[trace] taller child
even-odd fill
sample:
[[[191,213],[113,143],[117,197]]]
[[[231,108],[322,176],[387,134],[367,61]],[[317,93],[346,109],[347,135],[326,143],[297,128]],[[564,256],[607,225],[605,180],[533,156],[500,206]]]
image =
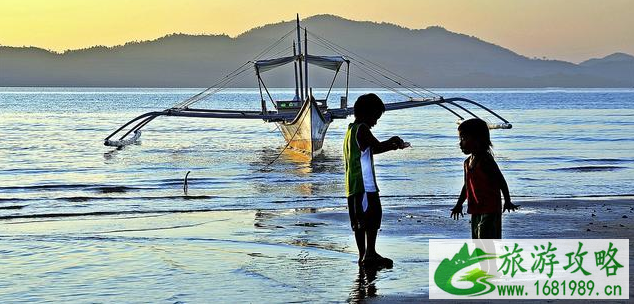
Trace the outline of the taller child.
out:
[[[392,137],[388,140],[382,142],[376,139],[370,130],[374,126],[385,111],[385,107],[381,99],[376,94],[366,94],[359,97],[355,103],[354,108],[355,121],[349,125],[344,141],[343,150],[345,161],[345,182],[349,213],[351,225],[359,252],[359,266],[365,266],[392,267],[392,260],[380,256],[375,249],[377,234],[381,224],[382,211],[374,167],[373,155],[388,151],[406,148],[410,145],[397,136]]]

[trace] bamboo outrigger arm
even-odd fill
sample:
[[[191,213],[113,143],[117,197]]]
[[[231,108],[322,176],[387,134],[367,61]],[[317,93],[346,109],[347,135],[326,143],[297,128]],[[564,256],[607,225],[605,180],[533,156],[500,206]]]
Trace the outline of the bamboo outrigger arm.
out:
[[[161,111],[154,111],[143,114],[131,120],[119,128],[104,139],[104,145],[109,146],[120,147],[128,145],[137,141],[141,134],[140,130],[150,122],[160,116],[196,117],[203,118],[243,119],[260,119],[271,122],[291,120],[296,116],[287,114],[279,114],[275,112],[262,113],[261,111],[220,110],[200,109],[193,109],[189,108],[183,109],[176,109],[172,108]],[[123,134],[117,139],[111,139],[118,134]],[[124,132],[130,125],[134,126]]]
[[[457,97],[452,98],[428,99],[413,99],[406,101],[390,103],[385,104],[386,111],[390,111],[432,105],[437,105],[445,109],[454,115],[459,119],[460,122],[466,119],[453,109],[447,106],[449,105],[457,108],[474,118],[480,118],[476,114],[459,104],[457,102],[466,102],[486,111],[494,116],[502,122],[496,123],[488,123],[490,129],[512,129],[512,124],[501,116],[484,106],[474,101],[465,98]],[[343,109],[333,109],[329,111],[333,118],[344,118],[354,113],[354,107],[348,107]]]
[[[269,122],[289,122],[296,118],[294,113],[286,113],[254,111],[224,110],[198,109],[186,108],[182,109],[172,108],[161,111],[148,112],[131,120],[105,138],[104,145],[108,146],[121,147],[134,143],[139,139],[141,134],[140,130],[157,117],[162,116],[194,117],[205,118],[244,119],[259,119]],[[457,103],[460,102],[466,102],[486,111],[502,121],[498,123],[488,123],[490,129],[512,129],[512,124],[496,113],[484,106],[474,101],[465,98],[455,97],[456,98],[424,99],[413,99],[406,101],[390,103],[385,104],[386,111],[390,111],[425,106],[436,105],[445,109],[457,117],[460,122],[466,119],[450,106],[452,106],[472,117],[479,118],[475,113]],[[354,107],[348,107],[337,109],[329,109],[323,114],[328,120],[345,118],[354,113]],[[112,140],[112,138],[121,133],[123,134],[118,139]],[[131,124],[133,127],[124,132]]]

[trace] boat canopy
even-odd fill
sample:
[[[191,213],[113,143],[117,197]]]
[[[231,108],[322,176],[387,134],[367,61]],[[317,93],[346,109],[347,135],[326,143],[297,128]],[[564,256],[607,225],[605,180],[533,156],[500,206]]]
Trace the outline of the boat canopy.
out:
[[[327,56],[305,55],[304,57],[308,62],[309,64],[314,65],[331,70],[337,71],[344,62],[348,62],[349,61],[342,56]],[[255,61],[254,65],[256,69],[259,73],[267,72],[268,71],[295,61],[299,59],[299,55],[294,55],[296,56],[291,56],[272,59],[260,60]]]

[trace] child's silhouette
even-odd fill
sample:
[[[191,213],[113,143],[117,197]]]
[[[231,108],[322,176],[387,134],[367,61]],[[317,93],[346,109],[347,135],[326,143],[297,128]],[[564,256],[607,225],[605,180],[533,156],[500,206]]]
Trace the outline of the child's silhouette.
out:
[[[348,126],[343,146],[345,162],[346,191],[350,219],[359,253],[359,265],[371,267],[392,267],[392,260],[380,256],[375,249],[376,238],[381,223],[382,211],[374,168],[373,155],[392,150],[402,149],[410,145],[395,135],[388,140],[381,142],[376,139],[370,130],[375,125],[386,109],[382,101],[376,94],[366,94],[359,97],[354,106],[355,121]]]
[[[457,220],[462,213],[462,205],[466,199],[468,203],[468,211],[472,216],[471,223],[472,239],[502,239],[501,215],[505,210],[514,211],[520,206],[511,203],[508,187],[506,181],[493,157],[488,126],[486,122],[477,118],[464,121],[458,128],[460,140],[460,148],[463,153],[470,155],[464,162],[464,183],[457,203],[451,210],[451,217]],[[501,202],[500,191],[502,192],[505,202],[503,208]]]

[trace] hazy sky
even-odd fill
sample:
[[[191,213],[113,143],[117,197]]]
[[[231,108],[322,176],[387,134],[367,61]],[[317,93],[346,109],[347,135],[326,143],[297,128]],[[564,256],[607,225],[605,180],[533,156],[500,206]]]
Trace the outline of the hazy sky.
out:
[[[386,0],[149,0],[0,0],[0,45],[20,46],[29,45],[60,51],[98,45],[112,46],[135,40],[150,40],[175,32],[198,34],[203,33],[237,35],[253,27],[293,19],[297,12],[302,18],[318,14],[334,14],[349,19],[395,23],[410,28],[425,28],[432,25],[440,25],[451,31],[476,36],[486,41],[497,44],[529,57],[544,57],[577,62],[594,57],[602,57],[617,51],[634,54],[634,0]]]

